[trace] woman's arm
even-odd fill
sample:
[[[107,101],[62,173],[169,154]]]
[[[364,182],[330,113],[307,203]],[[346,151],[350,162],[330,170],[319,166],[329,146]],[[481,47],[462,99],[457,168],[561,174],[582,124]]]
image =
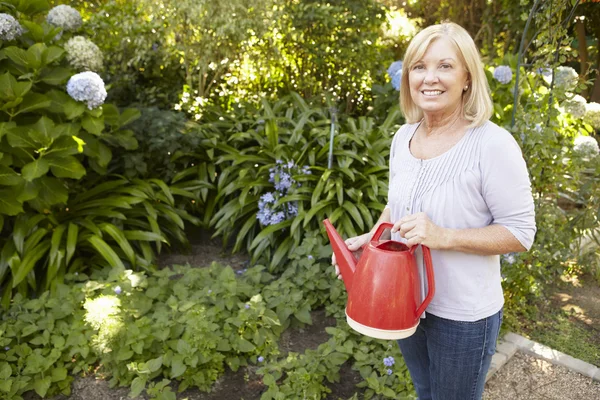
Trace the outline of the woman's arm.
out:
[[[409,246],[422,243],[432,249],[449,250],[482,255],[494,255],[525,251],[527,250],[515,236],[505,226],[493,224],[483,228],[461,229],[455,229],[443,228],[434,224],[425,213],[408,215],[399,220],[394,226],[392,232],[398,231],[402,237],[406,238]]]

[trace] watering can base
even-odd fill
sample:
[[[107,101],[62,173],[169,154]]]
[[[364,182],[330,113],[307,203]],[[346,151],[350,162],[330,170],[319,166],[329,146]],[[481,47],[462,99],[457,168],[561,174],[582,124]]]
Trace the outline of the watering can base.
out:
[[[394,340],[403,339],[408,337],[415,333],[418,326],[419,322],[412,327],[407,329],[401,330],[388,330],[380,329],[369,327],[358,322],[354,320],[346,314],[347,322],[351,328],[360,333],[366,336],[378,339],[389,340]]]

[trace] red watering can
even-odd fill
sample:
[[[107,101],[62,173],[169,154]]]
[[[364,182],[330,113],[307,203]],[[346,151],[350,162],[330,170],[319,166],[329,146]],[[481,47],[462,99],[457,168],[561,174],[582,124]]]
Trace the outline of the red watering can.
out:
[[[434,296],[435,288],[432,262],[429,248],[422,245],[428,285],[428,293],[424,301],[420,304],[420,277],[414,256],[416,245],[410,248],[401,242],[389,240],[379,241],[384,229],[393,227],[392,223],[382,223],[376,231],[370,243],[364,246],[358,261],[327,218],[324,222],[348,295],[348,301],[346,309],[347,322],[357,332],[373,338],[392,340],[406,338],[415,332],[422,314]]]

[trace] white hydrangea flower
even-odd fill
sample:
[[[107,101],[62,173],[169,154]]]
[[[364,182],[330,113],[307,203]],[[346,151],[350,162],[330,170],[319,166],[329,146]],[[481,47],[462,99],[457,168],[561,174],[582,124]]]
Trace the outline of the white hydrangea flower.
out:
[[[586,156],[593,157],[597,156],[600,152],[600,148],[598,143],[596,139],[590,136],[578,135],[574,140],[574,151],[582,155]]]
[[[586,104],[586,112],[584,118],[585,122],[589,124],[595,129],[600,130],[600,104],[593,102]]]
[[[565,66],[559,66],[554,70],[555,88],[561,88],[566,91],[573,91],[577,85],[579,78],[578,74],[573,68]],[[543,79],[550,85],[552,81],[552,74],[544,74]]]
[[[101,77],[94,72],[87,71],[75,75],[70,78],[67,84],[67,92],[74,100],[86,102],[90,110],[101,106],[104,102],[107,96],[105,85]]]
[[[47,16],[47,22],[52,25],[59,27],[66,31],[74,31],[78,29],[82,26],[83,22],[81,15],[77,10],[67,5],[58,5],[50,10]]]
[[[586,107],[587,101],[583,97],[579,95],[575,95],[570,99],[565,100],[562,105],[565,111],[571,114],[575,118],[581,118],[585,116],[586,112]]]
[[[4,13],[0,13],[0,40],[7,41],[11,41],[15,39],[20,36],[23,32],[22,28],[18,21],[11,15]]]
[[[67,53],[67,59],[73,67],[79,70],[100,71],[103,67],[103,55],[98,46],[88,39],[82,36],[74,36],[65,43],[64,47]]]

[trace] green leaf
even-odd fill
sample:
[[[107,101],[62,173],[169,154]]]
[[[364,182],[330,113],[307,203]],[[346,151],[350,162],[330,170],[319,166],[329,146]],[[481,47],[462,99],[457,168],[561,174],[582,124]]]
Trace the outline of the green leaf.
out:
[[[271,225],[265,228],[255,237],[250,246],[250,250],[254,248],[263,240],[269,237],[273,233],[286,228],[291,225],[293,221],[292,219],[289,219],[274,225]]]
[[[78,144],[72,136],[61,136],[54,140],[51,147],[46,153],[47,158],[54,157],[60,157],[78,154]]]
[[[26,253],[21,262],[16,265],[14,270],[11,266],[13,277],[13,289],[22,281],[26,278],[29,273],[34,267],[37,261],[41,259],[46,253],[50,247],[50,242],[46,240],[39,244],[35,247]]]
[[[66,51],[62,48],[57,46],[49,46],[51,47],[47,48],[43,55],[43,62],[47,65],[59,60],[63,55]]]
[[[30,47],[27,51],[27,56],[29,67],[34,69],[38,69],[42,67],[43,61],[43,56],[47,49],[47,46],[43,43],[36,43]]]
[[[36,199],[31,201],[37,207],[47,208],[50,206],[57,204],[65,203],[68,198],[68,192],[63,181],[53,177],[48,176],[44,176],[34,181],[39,189],[38,196]]]
[[[0,139],[10,131],[16,127],[16,123],[13,121],[9,122],[0,122]]]
[[[249,352],[254,351],[256,347],[252,343],[245,339],[241,337],[239,337],[239,339],[237,343],[237,347],[239,351],[244,352]]]
[[[44,95],[36,93],[30,92],[25,96],[23,101],[20,105],[17,111],[14,115],[25,113],[40,109],[49,107],[52,103],[51,99]]]
[[[68,266],[75,251],[77,245],[77,241],[78,237],[79,227],[77,224],[70,222],[68,228],[66,248],[66,265]]]
[[[38,178],[44,175],[48,172],[50,166],[48,162],[45,158],[39,158],[34,161],[24,166],[21,171],[22,176],[26,181],[30,182],[37,178]]]
[[[136,108],[127,108],[121,113],[120,117],[119,124],[121,127],[130,123],[140,118],[141,114],[140,110]]]
[[[85,167],[73,156],[62,156],[64,157],[50,155],[45,157],[52,171],[53,175],[59,178],[66,178],[79,179],[85,175],[86,173]]]
[[[25,0],[16,2],[16,7],[18,11],[26,15],[30,15],[32,16],[36,14],[44,12],[49,10],[49,5],[47,0]],[[13,0],[13,4],[15,3]]]
[[[21,66],[28,67],[29,65],[27,54],[27,51],[24,50],[15,46],[12,46],[5,49],[4,48],[4,52],[8,58],[16,64]]]
[[[99,237],[94,235],[88,238],[88,241],[108,263],[112,267],[117,267],[122,270],[125,270],[125,266],[121,260],[111,247],[103,240]]]
[[[72,75],[72,72],[68,69],[60,67],[53,67],[44,70],[40,77],[41,81],[47,84],[57,86],[63,86]],[[83,110],[86,107],[82,104],[77,104],[82,106]]]
[[[154,232],[134,230],[124,231],[125,236],[128,240],[151,241],[159,241],[163,242],[168,243],[166,239],[160,234],[154,233]]]
[[[35,378],[34,381],[33,386],[36,393],[41,397],[45,397],[46,394],[51,384],[51,376],[47,376],[43,378]]]
[[[82,119],[82,127],[90,133],[97,135],[101,135],[105,127],[104,118],[102,117],[97,118],[91,116],[88,114]]]
[[[175,355],[173,358],[171,366],[171,378],[176,378],[182,375],[187,370],[187,366],[183,363],[183,357],[180,355]]]
[[[116,241],[127,257],[132,265],[135,266],[135,253],[133,249],[122,230],[111,224],[107,223],[100,225],[100,229],[107,233]]]
[[[306,305],[295,312],[294,311],[294,316],[301,322],[311,325],[312,323],[312,319],[310,313],[310,306]]]
[[[11,186],[17,185],[23,182],[23,178],[12,169],[5,166],[0,165],[0,185]]]
[[[129,396],[130,398],[138,397],[142,392],[145,389],[147,381],[147,377],[141,377],[139,376],[132,380]]]
[[[0,379],[6,380],[7,379],[11,376],[12,372],[12,370],[9,363],[3,362],[0,365]]]
[[[22,204],[15,199],[15,193],[11,190],[0,190],[0,214],[5,215],[14,216],[18,214],[23,212]]]
[[[159,370],[162,366],[163,361],[163,357],[162,356],[154,359],[152,359],[146,362],[148,368],[151,372],[155,372]]]
[[[62,367],[57,367],[59,368],[53,368],[52,371],[52,382],[58,382],[63,381],[67,378],[68,372],[66,368]]]

